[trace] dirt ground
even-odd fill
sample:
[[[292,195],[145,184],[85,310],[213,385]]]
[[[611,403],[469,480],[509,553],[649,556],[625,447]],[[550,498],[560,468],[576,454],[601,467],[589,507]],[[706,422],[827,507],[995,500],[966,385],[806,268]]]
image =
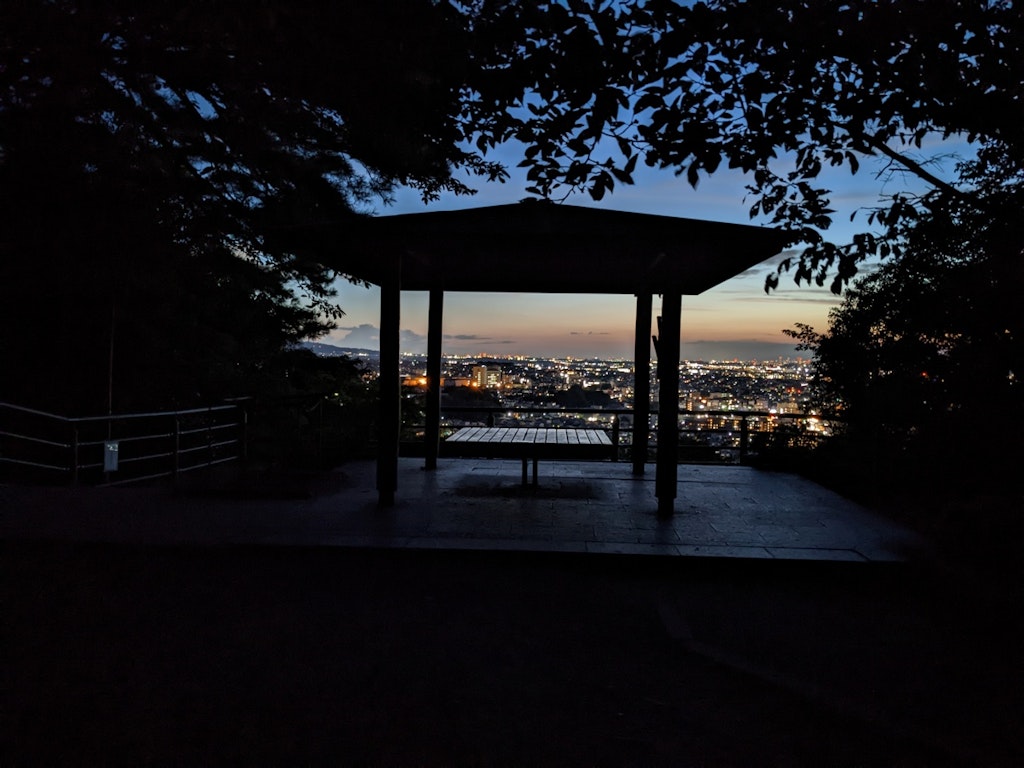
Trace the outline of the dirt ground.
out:
[[[609,765],[1021,765],[1021,634],[999,589],[961,593],[937,575],[909,567],[797,563],[784,565],[540,554],[277,548],[167,548],[5,542],[2,546],[2,765]]]

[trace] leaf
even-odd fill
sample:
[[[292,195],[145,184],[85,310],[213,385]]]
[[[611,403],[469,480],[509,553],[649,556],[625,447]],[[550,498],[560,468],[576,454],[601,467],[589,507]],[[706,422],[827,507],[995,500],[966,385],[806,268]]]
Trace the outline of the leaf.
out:
[[[621,169],[615,168],[614,167],[610,169],[614,177],[619,181],[624,184],[632,185],[634,183],[630,174]]]
[[[696,189],[699,182],[699,169],[696,163],[691,163],[687,171],[687,179],[692,188]]]
[[[663,106],[664,102],[662,96],[652,90],[648,90],[641,94],[635,103],[634,108],[636,113],[642,112],[646,110]]]
[[[584,138],[580,136],[577,136],[565,144],[566,148],[570,150],[577,156],[584,156],[590,153],[590,146]]]

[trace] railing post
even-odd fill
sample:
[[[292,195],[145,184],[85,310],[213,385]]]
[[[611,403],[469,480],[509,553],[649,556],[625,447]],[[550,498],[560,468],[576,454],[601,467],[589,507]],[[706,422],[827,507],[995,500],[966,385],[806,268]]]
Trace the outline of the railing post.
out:
[[[325,398],[322,394],[319,399],[317,407],[318,415],[317,438],[317,459],[318,465],[317,470],[324,466],[324,406]]]
[[[613,416],[612,429],[612,443],[614,447],[612,460],[616,463],[619,459],[620,424],[620,423],[618,414]]]
[[[494,412],[492,411],[488,413],[487,422],[487,426],[492,429],[495,425]]]
[[[180,422],[179,415],[176,413],[173,420],[174,424],[173,445],[172,472],[172,477],[176,482],[180,468]]]
[[[112,415],[108,413],[106,417],[106,429],[107,441],[112,441]],[[104,446],[103,465],[103,483],[106,484],[110,482],[110,473],[106,467],[105,448]]]
[[[634,349],[634,387],[633,410],[633,429],[631,443],[632,473],[638,476],[644,475],[650,436],[650,339],[652,304],[652,295],[648,292],[640,292],[637,297]]]
[[[740,463],[742,464],[746,462],[748,456],[749,446],[749,427],[748,418],[745,413],[741,418],[740,431],[741,431],[740,454]]]
[[[71,445],[72,453],[71,460],[72,486],[77,486],[79,481],[79,431],[77,426],[72,428]]]
[[[241,412],[240,425],[240,458],[243,463],[247,462],[248,456],[248,407],[240,407]]]

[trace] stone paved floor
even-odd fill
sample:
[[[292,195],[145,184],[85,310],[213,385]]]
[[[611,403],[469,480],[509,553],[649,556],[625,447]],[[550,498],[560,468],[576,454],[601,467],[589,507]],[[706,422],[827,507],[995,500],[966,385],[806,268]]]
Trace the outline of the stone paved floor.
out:
[[[423,472],[420,459],[402,459],[398,500],[393,509],[377,510],[373,463],[351,463],[328,475],[182,483],[179,487],[33,488],[0,485],[0,601],[9,681],[0,692],[0,764],[43,764],[684,765],[1022,765],[1019,590],[946,571],[914,534],[801,478],[740,467],[681,466],[676,517],[658,521],[651,475],[635,480],[628,464],[542,463],[539,489],[522,489],[516,462],[448,460],[435,472]],[[924,565],[869,566],[917,555],[928,558]]]
[[[632,477],[629,463],[587,462],[543,462],[538,488],[522,487],[519,461],[446,459],[434,473],[422,470],[422,459],[407,458],[400,461],[399,490],[394,508],[377,509],[373,462],[349,462],[329,477],[267,485],[173,490],[167,487],[83,489],[27,489],[10,486],[0,489],[0,536],[9,539],[61,539],[142,543],[252,543],[281,545],[613,553],[639,555],[871,562],[906,560],[927,552],[927,544],[916,534],[803,478],[745,467],[681,465],[675,516],[667,521],[657,519],[653,465],[641,478]]]

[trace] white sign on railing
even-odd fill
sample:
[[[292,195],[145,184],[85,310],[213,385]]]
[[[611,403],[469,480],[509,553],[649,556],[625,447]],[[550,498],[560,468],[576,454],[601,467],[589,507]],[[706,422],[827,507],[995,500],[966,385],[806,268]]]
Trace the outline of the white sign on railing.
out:
[[[116,471],[118,467],[119,445],[119,441],[106,441],[104,444],[104,457],[103,464],[104,472],[109,472]]]

